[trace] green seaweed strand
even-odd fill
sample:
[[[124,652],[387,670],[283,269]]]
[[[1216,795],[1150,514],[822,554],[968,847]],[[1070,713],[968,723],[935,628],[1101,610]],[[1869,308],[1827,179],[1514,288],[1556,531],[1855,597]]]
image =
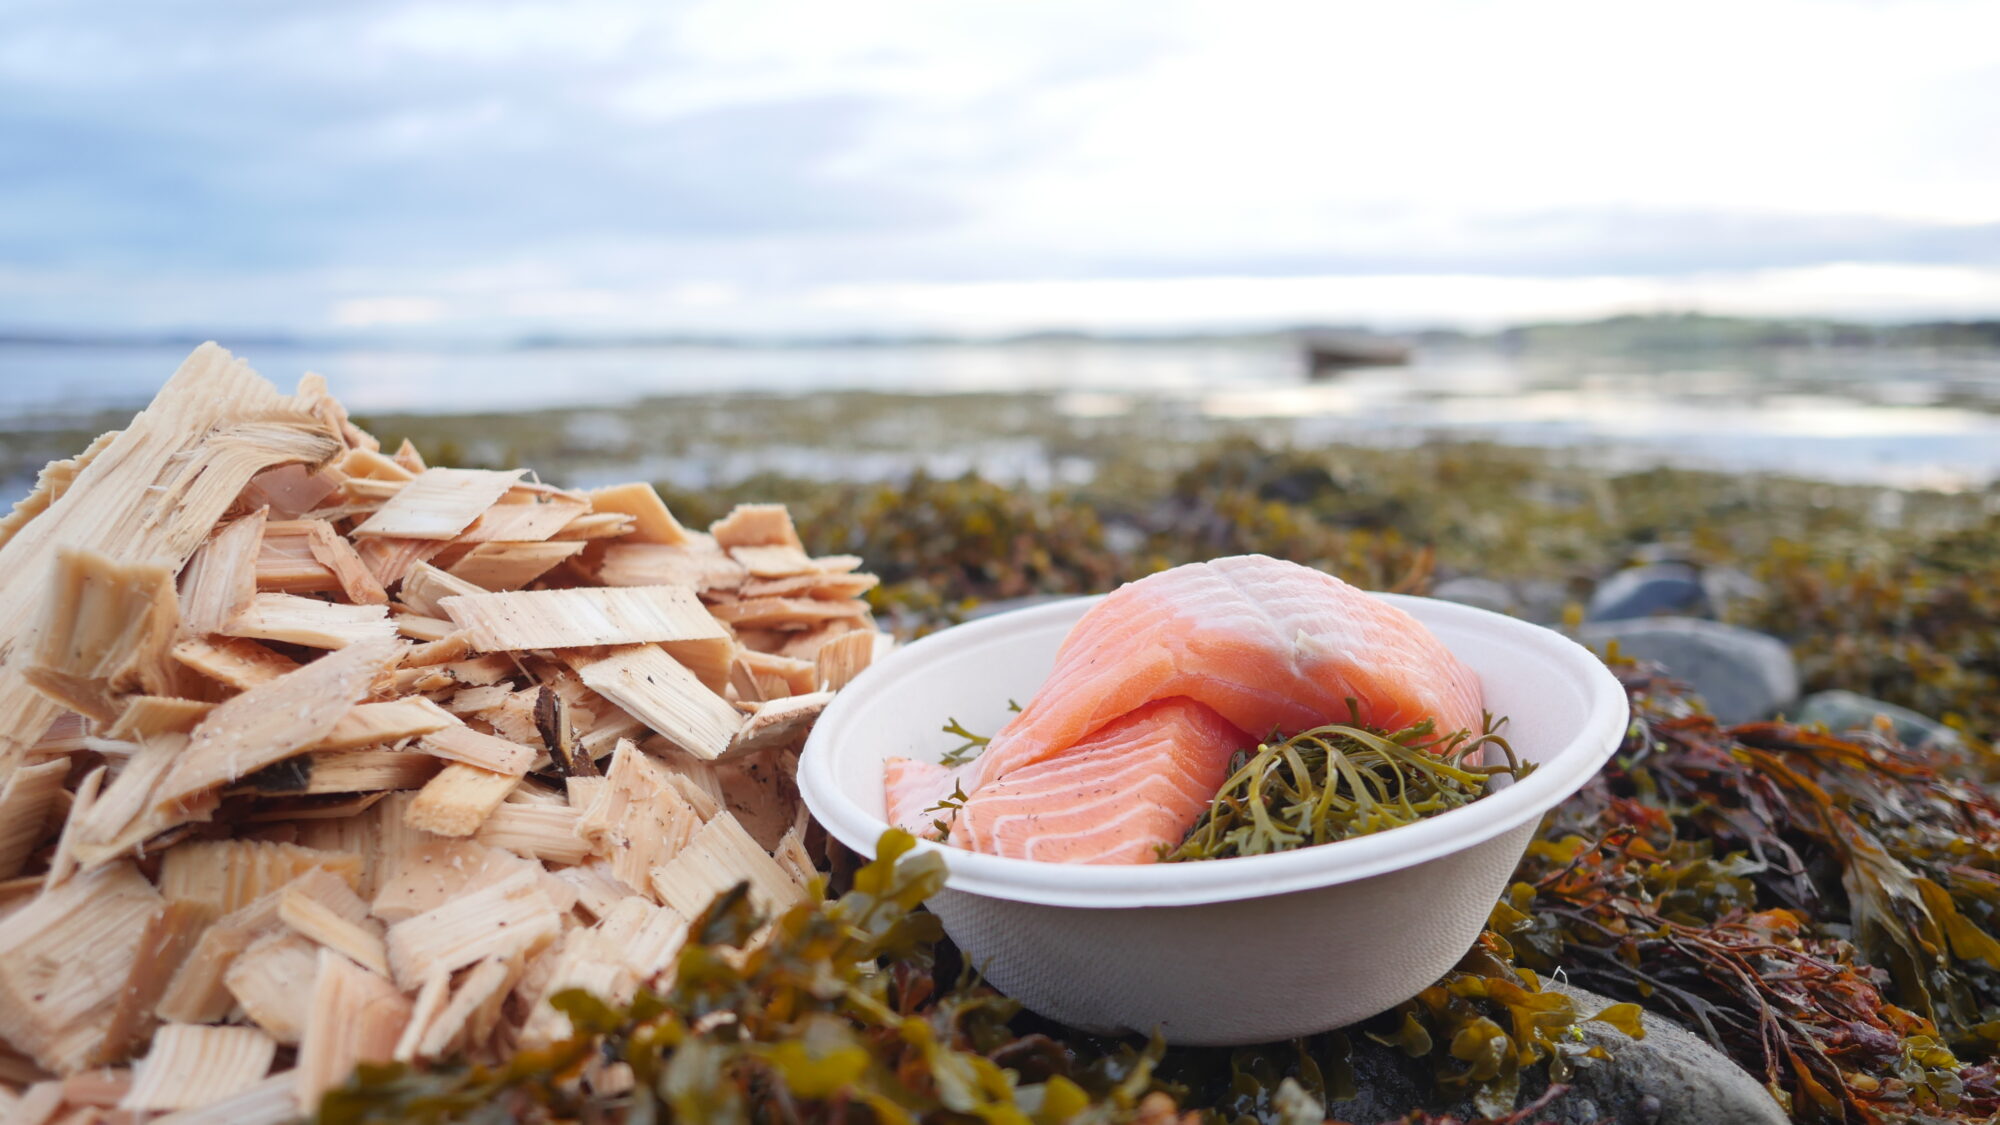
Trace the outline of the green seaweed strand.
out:
[[[1530,771],[1498,732],[1506,720],[1487,715],[1477,736],[1463,730],[1439,738],[1430,719],[1393,732],[1365,727],[1357,721],[1324,725],[1284,738],[1274,738],[1234,757],[1231,772],[1207,810],[1177,848],[1161,852],[1164,863],[1273,853],[1381,832],[1471,803],[1489,791],[1494,777],[1504,774],[1519,780]],[[1468,764],[1491,746],[1505,758],[1504,764]]]

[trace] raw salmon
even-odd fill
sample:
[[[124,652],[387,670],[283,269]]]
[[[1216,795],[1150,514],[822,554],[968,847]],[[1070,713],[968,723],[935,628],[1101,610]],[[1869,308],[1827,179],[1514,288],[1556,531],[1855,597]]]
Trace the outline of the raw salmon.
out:
[[[1069,863],[1142,863],[1156,860],[1160,847],[1178,845],[1224,783],[1233,752],[1251,740],[1207,706],[1183,698],[1156,701],[1108,724],[1060,754],[1006,774],[970,796],[951,823],[950,842],[969,850],[1020,858]]]
[[[1286,734],[1350,717],[1348,700],[1354,699],[1361,723],[1394,729],[1434,717],[1440,732],[1480,729],[1483,698],[1477,678],[1415,619],[1327,574],[1267,556],[1237,556],[1175,568],[1123,586],[1085,614],[1068,635],[1042,688],[972,763],[957,770],[890,763],[889,820],[908,826],[928,826],[938,812],[921,812],[960,787],[973,804],[992,785],[1087,746],[1095,733],[1135,713],[1141,722],[1168,722],[1165,712],[1141,713],[1151,704],[1168,699],[1199,703],[1240,735],[1221,755],[1276,732]],[[1083,802],[1082,790],[1036,789],[1054,812]],[[1194,755],[1161,753],[1154,765],[1163,772],[1189,770]],[[1110,839],[1063,845],[1081,855],[1117,851]],[[1116,836],[1125,829],[1101,824],[1077,830]],[[1183,834],[1199,813],[1198,805],[1181,827]]]

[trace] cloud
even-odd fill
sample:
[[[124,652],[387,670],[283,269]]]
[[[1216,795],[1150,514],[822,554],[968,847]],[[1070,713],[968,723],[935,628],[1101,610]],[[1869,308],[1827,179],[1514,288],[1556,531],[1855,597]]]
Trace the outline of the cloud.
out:
[[[1227,279],[1301,280],[1376,277],[1410,309],[1437,305],[1398,278],[1483,278],[1594,307],[1640,290],[1731,292],[1839,264],[1983,272],[2000,262],[2000,125],[2000,9],[1972,2],[1915,5],[1695,0],[1668,8],[1556,0],[1515,5],[1439,0],[1375,6],[1062,3],[932,5],[914,0],[522,3],[180,4],[22,0],[0,15],[0,318],[18,325],[356,327],[394,324],[504,334],[521,324],[647,327],[704,318],[781,328],[837,317],[947,315],[934,300],[883,306],[842,297],[1048,285],[1027,307],[1110,321],[1145,281],[1217,286]],[[1353,315],[1386,315],[1362,286],[1340,285]]]

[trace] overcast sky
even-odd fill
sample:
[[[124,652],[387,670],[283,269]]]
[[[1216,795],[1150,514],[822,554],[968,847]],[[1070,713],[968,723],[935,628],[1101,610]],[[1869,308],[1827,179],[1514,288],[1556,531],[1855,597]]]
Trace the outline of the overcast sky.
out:
[[[505,336],[527,331],[706,330],[765,332],[1223,327],[1293,322],[1470,323],[1662,308],[1871,316],[2000,315],[2000,3],[1528,3],[829,2],[326,3],[10,0],[0,7],[0,329],[381,331]]]

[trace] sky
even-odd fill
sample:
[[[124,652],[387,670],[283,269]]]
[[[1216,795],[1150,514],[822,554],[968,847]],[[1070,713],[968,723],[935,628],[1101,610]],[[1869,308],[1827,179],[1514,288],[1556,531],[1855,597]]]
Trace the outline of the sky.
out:
[[[706,332],[772,334],[1251,328],[1304,322],[1485,327],[1513,321],[1663,310],[1895,319],[2000,315],[2000,3],[1743,0],[1654,3],[1404,0],[1394,3],[975,2],[574,0],[561,4],[103,0],[10,0],[0,7],[0,331],[391,334],[494,338],[540,333]]]

